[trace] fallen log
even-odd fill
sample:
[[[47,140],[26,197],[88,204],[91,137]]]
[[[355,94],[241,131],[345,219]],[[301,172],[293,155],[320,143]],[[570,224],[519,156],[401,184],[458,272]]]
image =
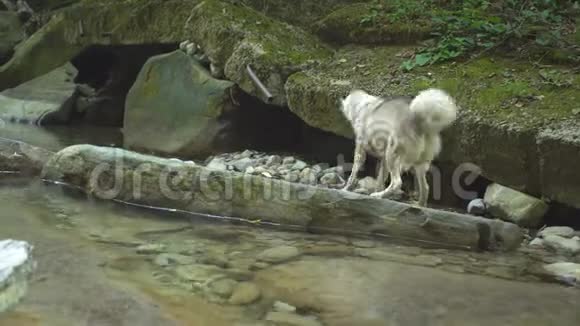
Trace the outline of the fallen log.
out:
[[[402,239],[413,239],[443,246],[456,246],[479,250],[516,249],[523,239],[522,230],[514,224],[444,211],[418,207],[385,199],[379,199],[340,190],[328,189],[235,172],[213,170],[175,159],[165,159],[116,148],[100,147],[89,145],[74,145],[57,152],[45,165],[41,175],[46,180],[73,185],[98,198],[118,200],[136,204],[176,209],[189,212],[233,216],[251,221],[258,220],[303,227],[308,230],[331,230],[346,234],[375,234]]]

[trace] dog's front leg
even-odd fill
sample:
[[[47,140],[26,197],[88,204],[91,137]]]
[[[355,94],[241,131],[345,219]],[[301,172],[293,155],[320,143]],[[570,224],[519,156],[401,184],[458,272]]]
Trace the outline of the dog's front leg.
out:
[[[356,141],[354,156],[354,160],[352,170],[350,175],[343,189],[341,189],[347,191],[352,188],[356,180],[357,175],[360,169],[364,163],[366,159],[366,153],[364,148],[360,142]]]
[[[386,158],[386,162],[385,169],[389,172],[390,176],[390,182],[389,186],[385,190],[377,192],[371,194],[372,197],[383,198],[390,197],[401,192],[402,182],[402,171],[400,163],[396,160],[391,161],[392,158]]]

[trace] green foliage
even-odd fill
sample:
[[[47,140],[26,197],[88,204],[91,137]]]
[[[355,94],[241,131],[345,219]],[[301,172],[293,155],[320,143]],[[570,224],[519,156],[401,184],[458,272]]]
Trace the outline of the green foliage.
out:
[[[424,16],[425,12],[430,9],[433,4],[433,0],[417,0],[413,1],[405,0],[373,0],[370,11],[367,15],[363,16],[360,22],[363,25],[375,25],[381,21],[385,21],[389,23],[407,22]]]
[[[528,44],[547,49],[578,46],[566,43],[565,35],[574,23],[573,18],[578,14],[580,6],[577,0],[453,0],[446,1],[435,0],[374,0],[370,12],[361,19],[361,24],[377,24],[381,22],[395,23],[405,21],[411,21],[419,17],[427,17],[431,20],[433,28],[433,41],[420,49],[412,59],[404,61],[401,68],[407,71],[417,67],[447,61],[475,53],[481,53],[505,45]]]

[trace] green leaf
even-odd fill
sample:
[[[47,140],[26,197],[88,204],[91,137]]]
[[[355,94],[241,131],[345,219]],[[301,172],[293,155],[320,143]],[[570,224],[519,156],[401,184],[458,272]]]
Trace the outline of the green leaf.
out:
[[[429,54],[425,53],[421,54],[419,54],[415,56],[415,64],[419,66],[423,66],[427,64],[432,58],[433,57]]]

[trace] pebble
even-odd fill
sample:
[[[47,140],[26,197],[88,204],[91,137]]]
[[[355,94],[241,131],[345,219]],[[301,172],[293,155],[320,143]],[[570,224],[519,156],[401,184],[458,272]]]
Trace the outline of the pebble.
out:
[[[278,165],[282,163],[282,159],[280,156],[276,155],[273,155],[269,156],[266,162],[267,165],[269,166]]]
[[[336,173],[332,172],[331,173],[327,173],[323,175],[320,179],[320,182],[324,185],[334,185],[339,183],[340,182],[340,178],[339,177]]]
[[[480,198],[477,198],[470,201],[467,207],[467,212],[472,215],[481,216],[485,215],[486,211],[487,211],[486,206],[484,200]]]
[[[244,158],[243,158],[232,163],[236,170],[241,172],[245,172],[248,167],[250,167],[253,163],[252,159],[248,157]]]
[[[298,248],[290,246],[279,246],[277,247],[271,248],[264,251],[257,256],[257,259],[264,262],[273,263],[279,263],[288,261],[300,255],[301,254]]]
[[[223,298],[229,298],[231,297],[235,287],[236,287],[237,283],[235,280],[229,279],[225,278],[227,279],[221,279],[211,283],[210,288],[212,292]]]
[[[247,282],[243,282],[237,284],[233,290],[231,297],[229,299],[229,303],[235,305],[245,305],[250,304],[258,300],[261,296],[261,292],[259,288],[253,283]]]
[[[228,167],[227,166],[225,162],[221,159],[219,158],[215,158],[213,159],[205,166],[209,169],[221,171],[226,171]]]
[[[277,312],[283,312],[292,313],[296,312],[296,307],[293,306],[284,302],[279,301],[275,301],[273,305],[273,310]]]
[[[250,266],[250,270],[260,270],[265,269],[271,266],[269,265],[271,264],[264,262],[255,262]]]
[[[266,315],[265,320],[271,322],[278,324],[293,326],[322,326],[322,324],[313,317],[307,317],[292,313],[284,312],[270,312]]]
[[[250,174],[254,174],[255,172],[255,168],[251,166],[250,166],[246,168],[245,173]]]
[[[303,169],[307,168],[308,164],[303,161],[299,160],[297,160],[294,164],[291,169],[294,170],[302,171]]]
[[[296,161],[296,159],[294,157],[290,156],[283,158],[282,164],[286,165],[290,165],[295,163]]]
[[[158,254],[163,252],[166,250],[166,246],[162,244],[144,244],[142,245],[141,245],[136,248],[136,252],[139,254],[146,254],[144,255],[153,254]]]
[[[291,182],[297,182],[300,180],[300,176],[298,171],[290,171],[284,178],[286,181]]]
[[[212,265],[214,265],[222,268],[226,268],[230,267],[230,264],[228,258],[222,255],[215,254],[211,254],[207,256],[203,258],[202,258],[201,262],[205,264]]]

